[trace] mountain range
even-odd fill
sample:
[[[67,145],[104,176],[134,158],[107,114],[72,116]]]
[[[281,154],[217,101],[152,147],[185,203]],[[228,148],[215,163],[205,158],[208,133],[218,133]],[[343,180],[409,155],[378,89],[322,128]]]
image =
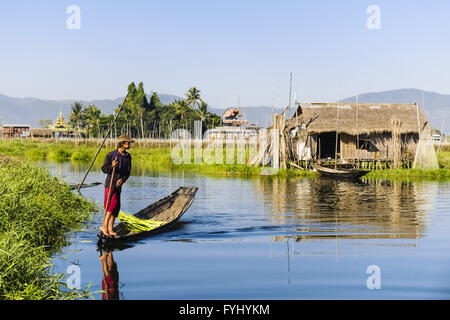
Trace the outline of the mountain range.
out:
[[[1,94],[0,95],[0,121],[4,124],[28,124],[34,127],[38,127],[38,121],[42,119],[50,119],[55,120],[61,111],[66,119],[70,113],[71,108],[69,107],[76,101],[81,102],[84,106],[93,105],[97,106],[104,114],[112,114],[117,106],[123,102],[124,97],[120,97],[115,99],[89,100],[91,101],[81,100],[47,100],[35,98],[21,98],[11,97]],[[158,94],[160,100],[164,105],[180,97],[167,94]]]
[[[0,93],[0,123],[7,124],[28,124],[34,127],[39,127],[38,121],[42,119],[50,119],[55,120],[61,111],[66,119],[70,112],[70,107],[75,100],[47,100],[35,98],[23,98],[9,97]],[[445,122],[446,116],[450,110],[450,95],[446,95],[417,89],[399,89],[389,91],[365,93],[358,95],[358,101],[368,103],[417,103],[425,112],[429,121],[433,127],[441,130]],[[248,106],[239,108],[249,123],[254,123],[263,127],[270,125],[272,116],[272,107],[266,106]],[[123,96],[115,99],[109,99],[85,101],[81,100],[81,103],[86,106],[91,104],[97,106],[104,114],[111,114],[116,107],[123,101]],[[168,94],[158,94],[161,102],[165,104],[181,97]],[[210,107],[210,111],[220,115],[228,108],[225,107]],[[343,99],[342,102],[356,102],[356,96]],[[284,108],[274,108],[273,112],[279,114]],[[447,125],[448,129],[444,128],[443,132],[450,132],[450,125]],[[292,111],[296,108],[292,105]]]

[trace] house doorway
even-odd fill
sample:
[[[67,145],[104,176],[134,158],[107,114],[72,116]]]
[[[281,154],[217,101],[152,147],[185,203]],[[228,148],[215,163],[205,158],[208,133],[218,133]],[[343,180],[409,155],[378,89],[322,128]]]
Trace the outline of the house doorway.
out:
[[[326,132],[318,134],[318,149],[319,159],[325,159],[329,158],[333,159],[335,158],[336,146],[336,132]],[[340,153],[340,137],[338,137],[338,145],[337,152]]]

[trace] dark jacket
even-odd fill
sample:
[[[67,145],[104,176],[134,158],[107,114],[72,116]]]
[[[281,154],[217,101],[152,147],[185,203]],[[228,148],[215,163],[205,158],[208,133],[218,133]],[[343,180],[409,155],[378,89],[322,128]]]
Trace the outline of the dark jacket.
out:
[[[124,184],[129,177],[131,170],[131,160],[132,160],[131,156],[128,152],[124,151],[123,157],[117,149],[107,154],[105,158],[103,166],[101,168],[103,173],[107,174],[105,181],[105,187],[109,187],[112,173],[113,169],[112,166],[112,162],[117,155],[118,163],[116,167],[113,182],[113,189],[116,189],[116,184],[117,180],[122,179]],[[116,190],[120,191],[121,187]]]

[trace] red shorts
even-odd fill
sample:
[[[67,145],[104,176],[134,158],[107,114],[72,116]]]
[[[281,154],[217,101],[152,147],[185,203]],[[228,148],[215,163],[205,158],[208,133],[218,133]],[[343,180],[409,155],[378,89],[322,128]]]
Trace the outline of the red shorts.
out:
[[[117,189],[113,188],[110,197],[110,202],[108,207],[107,212],[111,212],[113,216],[117,217],[118,214],[120,210],[120,193]],[[109,188],[105,186],[104,201],[104,208],[106,208],[108,196]]]

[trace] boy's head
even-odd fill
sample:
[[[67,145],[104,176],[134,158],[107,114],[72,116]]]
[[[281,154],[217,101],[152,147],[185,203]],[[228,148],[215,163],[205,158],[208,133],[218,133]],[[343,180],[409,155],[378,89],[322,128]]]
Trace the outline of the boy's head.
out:
[[[118,142],[117,146],[118,150],[120,148],[129,149],[131,145],[129,142]]]
[[[131,147],[131,143],[135,142],[136,141],[132,139],[127,135],[120,135],[118,139],[118,148],[130,149],[129,148]]]

